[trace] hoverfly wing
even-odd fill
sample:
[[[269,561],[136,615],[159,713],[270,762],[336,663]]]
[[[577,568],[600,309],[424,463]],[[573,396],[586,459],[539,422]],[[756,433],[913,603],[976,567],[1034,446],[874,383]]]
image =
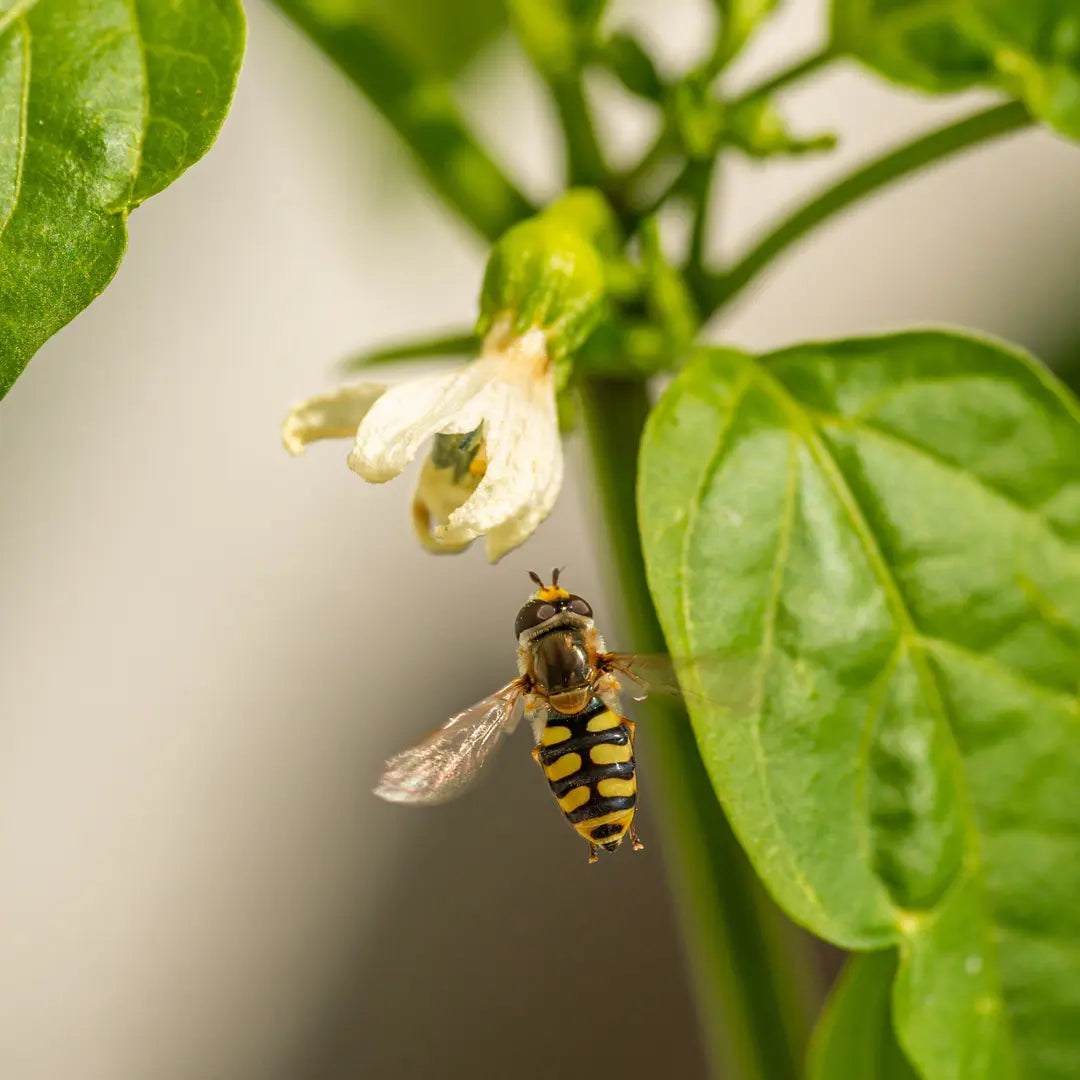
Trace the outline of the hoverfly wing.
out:
[[[490,760],[505,735],[516,726],[518,709],[524,692],[524,681],[518,678],[450,719],[444,725],[413,746],[391,757],[386,763],[374,793],[390,802],[409,803],[439,803],[458,796],[475,781],[485,763]]]
[[[683,700],[690,705],[699,705],[722,710],[737,716],[748,715],[757,709],[760,696],[757,658],[754,654],[740,655],[727,652],[687,658],[677,658],[664,654],[605,653],[600,656],[600,665],[615,674],[623,692],[638,702],[653,694],[659,694]]]

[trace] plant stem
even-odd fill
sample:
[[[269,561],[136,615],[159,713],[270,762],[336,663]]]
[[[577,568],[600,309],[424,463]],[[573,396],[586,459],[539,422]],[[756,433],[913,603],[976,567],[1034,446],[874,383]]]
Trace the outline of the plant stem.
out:
[[[708,234],[709,214],[713,184],[719,158],[715,157],[706,162],[693,162],[683,184],[692,202],[694,213],[685,270],[692,277],[699,274],[702,269],[705,244]]]
[[[795,64],[778,72],[761,83],[745,92],[730,103],[730,108],[735,109],[754,99],[767,96],[815,72],[837,58],[832,49],[827,47]]]
[[[726,273],[707,275],[695,283],[697,300],[705,319],[727,304],[782,252],[824,221],[874,192],[940,159],[991,139],[1022,129],[1034,122],[1022,103],[1012,102],[985,110],[907,144],[862,167],[833,187],[815,197],[779,225]]]
[[[583,185],[604,188],[608,182],[609,176],[592,120],[579,71],[575,77],[548,83],[562,125],[566,155],[567,186]]]
[[[470,133],[443,83],[421,75],[365,22],[342,23],[339,18],[321,18],[318,5],[305,0],[273,0],[327,54],[388,121],[418,161],[433,189],[463,218],[489,240],[495,240],[514,223],[536,211],[508,179]]]
[[[651,751],[650,770],[666,824],[665,851],[690,965],[698,991],[701,1024],[715,1075],[741,1080],[794,1080],[798,1077],[813,1015],[818,1003],[808,936],[788,922],[765,892],[726,821],[704,767],[687,716],[671,707],[661,708],[650,702],[650,720],[644,739]],[[588,380],[581,390],[597,485],[631,646],[642,652],[663,652],[666,647],[648,591],[636,517],[636,465],[639,442],[649,408],[648,392],[643,383],[614,379]]]

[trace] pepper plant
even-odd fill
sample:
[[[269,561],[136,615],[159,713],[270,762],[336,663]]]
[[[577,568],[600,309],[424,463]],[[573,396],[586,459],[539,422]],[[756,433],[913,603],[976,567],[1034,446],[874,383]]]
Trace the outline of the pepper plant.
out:
[[[374,0],[273,0],[340,68],[401,137],[436,194],[492,248],[478,307],[455,334],[396,344],[356,360],[357,369],[413,357],[460,356],[462,366],[388,386],[368,379],[299,404],[285,420],[285,444],[296,453],[312,438],[351,437],[350,465],[366,480],[382,483],[422,456],[413,525],[425,548],[454,552],[483,535],[491,559],[528,540],[557,498],[562,478],[561,432],[576,418],[586,428],[612,556],[636,648],[702,659],[685,670],[689,723],[670,716],[653,733],[672,879],[716,1073],[746,1080],[872,1078],[1073,1080],[1080,1066],[1080,658],[1080,412],[1071,391],[1023,351],[970,333],[922,331],[796,346],[764,356],[702,343],[723,337],[723,309],[801,236],[897,179],[973,146],[1038,123],[1080,139],[1080,0],[832,0],[826,47],[738,96],[725,91],[726,69],[772,13],[776,0],[714,0],[716,40],[692,71],[665,71],[636,37],[611,30],[604,0],[480,0],[452,5]],[[238,0],[0,0],[0,394],[7,391],[38,347],[105,287],[123,253],[126,215],[208,150],[228,107],[244,44]],[[705,257],[715,167],[726,157],[828,153],[833,139],[792,134],[775,94],[836,60],[853,57],[886,79],[934,95],[983,86],[998,102],[886,153],[812,199],[725,267]],[[566,192],[546,207],[532,206],[471,131],[453,101],[452,75],[507,21],[549,93],[564,136]],[[597,134],[585,74],[603,68],[661,118],[657,140],[630,169],[614,169]],[[811,1036],[805,972],[774,904],[804,928],[853,953]],[[657,215],[674,202],[687,208],[692,226],[675,258],[662,245]]]

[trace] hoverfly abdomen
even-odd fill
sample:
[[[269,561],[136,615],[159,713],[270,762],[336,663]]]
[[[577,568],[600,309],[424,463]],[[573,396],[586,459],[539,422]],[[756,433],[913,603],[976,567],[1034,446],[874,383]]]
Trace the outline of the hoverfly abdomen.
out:
[[[636,804],[636,783],[632,724],[609,709],[595,695],[581,712],[570,716],[551,710],[535,753],[561,810],[578,833],[592,845],[615,851],[632,823]]]

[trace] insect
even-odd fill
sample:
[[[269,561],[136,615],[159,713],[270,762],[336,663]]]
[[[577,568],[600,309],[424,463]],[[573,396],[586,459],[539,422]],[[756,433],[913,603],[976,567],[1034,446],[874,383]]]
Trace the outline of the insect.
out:
[[[522,713],[530,723],[536,745],[532,752],[568,822],[589,844],[589,862],[597,862],[599,848],[614,852],[627,837],[636,851],[643,848],[634,826],[637,789],[633,723],[619,712],[620,675],[634,682],[644,694],[652,681],[646,677],[652,658],[607,652],[594,623],[592,607],[583,599],[559,586],[559,570],[554,570],[550,586],[532,571],[529,575],[538,587],[518,613],[515,623],[519,676],[495,692],[468,708],[414,746],[388,760],[375,793],[390,801],[406,803],[438,803],[456,796],[472,784],[505,735],[515,729]],[[660,688],[677,691],[677,682]]]

